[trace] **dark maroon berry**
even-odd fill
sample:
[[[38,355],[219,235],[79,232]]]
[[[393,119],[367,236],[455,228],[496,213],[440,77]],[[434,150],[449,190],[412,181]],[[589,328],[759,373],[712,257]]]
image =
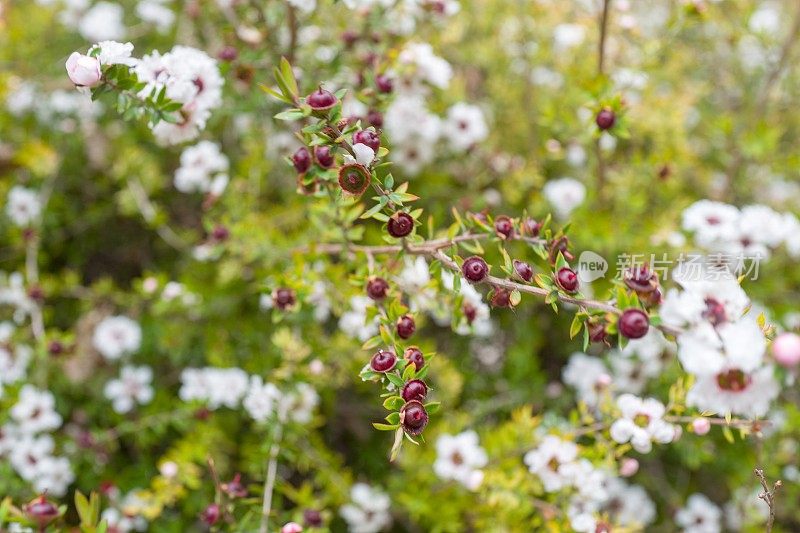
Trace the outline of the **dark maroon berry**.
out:
[[[318,146],[314,148],[314,155],[316,160],[320,167],[327,169],[333,166],[335,162],[335,159],[331,151],[330,147],[326,146]]]
[[[493,291],[490,304],[494,307],[498,308],[502,308],[511,307],[511,293],[506,289],[498,287]]]
[[[201,513],[200,517],[203,522],[207,525],[211,526],[216,524],[219,520],[221,514],[219,504],[214,503],[207,506]]]
[[[56,505],[46,499],[45,495],[41,495],[24,506],[25,513],[29,519],[38,524],[39,528],[44,531],[45,526],[59,516],[59,511]]]
[[[413,400],[424,401],[428,391],[428,388],[424,381],[418,379],[414,379],[407,382],[403,387],[401,393],[402,398],[407,402]]]
[[[214,241],[221,242],[225,241],[229,238],[230,234],[229,230],[224,226],[220,225],[216,225],[212,231],[212,238]]]
[[[292,307],[296,302],[296,295],[294,290],[287,288],[278,288],[272,292],[272,298],[274,306],[280,310],[286,310]]]
[[[377,76],[375,80],[378,90],[382,93],[391,93],[393,90],[393,80],[389,76],[381,74]]]
[[[619,330],[622,335],[629,339],[639,339],[646,335],[649,329],[649,318],[647,314],[640,309],[632,308],[624,311],[619,320]]]
[[[494,227],[496,234],[503,239],[508,239],[513,235],[514,231],[514,226],[513,222],[510,217],[504,216],[498,216],[495,220]]]
[[[420,349],[416,346],[410,346],[405,350],[404,355],[404,359],[409,363],[414,365],[417,372],[421,370],[425,363],[424,355]]]
[[[422,403],[416,400],[411,400],[404,405],[400,411],[400,419],[403,429],[410,435],[415,436],[422,433],[428,422],[428,415]]]
[[[381,128],[383,125],[383,115],[378,111],[373,109],[368,111],[367,117],[366,117],[369,124],[377,128]]]
[[[337,97],[332,93],[320,87],[315,91],[308,95],[305,102],[315,111],[326,111],[335,106],[338,101]]]
[[[533,278],[533,271],[530,265],[526,262],[514,260],[513,265],[516,275],[524,281],[527,282],[531,282]]]
[[[323,521],[321,513],[317,510],[311,509],[306,509],[303,514],[304,521],[306,526],[319,528],[323,525]]]
[[[378,277],[373,277],[368,280],[366,290],[369,297],[375,301],[379,301],[385,298],[390,285],[385,279]]]
[[[414,334],[416,327],[415,322],[412,316],[408,315],[404,315],[397,319],[396,330],[399,337],[404,340],[410,338]]]
[[[564,258],[568,261],[575,259],[573,255],[569,250],[569,240],[567,236],[563,235],[554,239],[549,245],[549,251],[548,249],[550,263],[554,265],[557,263],[558,254],[561,253]]]
[[[228,62],[236,60],[238,56],[238,51],[236,47],[228,45],[224,47],[220,50],[218,54],[218,58],[223,61],[227,61]]]
[[[312,162],[310,154],[306,147],[301,147],[293,154],[292,159],[293,164],[297,172],[302,174],[309,170]]]
[[[657,288],[658,284],[658,277],[655,272],[652,272],[647,265],[639,265],[627,268],[623,273],[623,280],[628,287],[638,293],[645,292],[651,292]]]
[[[407,236],[411,233],[414,227],[414,219],[407,212],[398,211],[391,216],[387,224],[388,233],[393,237],[400,238]]]
[[[338,180],[341,187],[345,192],[355,196],[360,196],[368,188],[371,178],[371,174],[365,167],[359,164],[350,164],[340,167]]]
[[[565,292],[572,293],[578,292],[579,281],[577,273],[572,269],[568,267],[563,267],[557,271],[556,280],[559,287],[561,287]]]
[[[374,354],[370,362],[370,367],[373,371],[382,373],[387,372],[393,369],[397,361],[397,357],[392,351],[380,350]]]
[[[614,112],[608,108],[604,108],[597,114],[596,119],[596,123],[598,127],[602,130],[607,130],[613,127],[615,123],[616,118]]]
[[[353,144],[358,144],[360,143],[370,147],[376,154],[380,146],[380,137],[375,131],[367,129],[356,132],[353,136]]]
[[[483,281],[487,276],[489,272],[489,268],[484,259],[478,256],[472,256],[465,260],[462,266],[462,273],[464,278],[471,282],[476,283]]]
[[[532,237],[536,237],[539,235],[542,225],[542,224],[538,222],[531,218],[527,218],[522,224],[522,233],[527,236]]]
[[[595,342],[604,342],[606,339],[606,330],[604,322],[591,322],[588,324],[589,336],[590,341]]]
[[[241,473],[236,473],[231,481],[221,484],[221,488],[229,497],[234,498],[241,498],[247,496],[248,492],[247,489],[241,481]]]
[[[48,347],[48,353],[53,356],[58,356],[64,353],[65,349],[64,345],[60,341],[54,340],[49,342]]]

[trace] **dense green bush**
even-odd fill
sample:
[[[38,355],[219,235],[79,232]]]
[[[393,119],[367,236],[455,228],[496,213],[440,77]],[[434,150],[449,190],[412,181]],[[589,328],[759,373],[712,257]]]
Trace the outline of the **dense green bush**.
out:
[[[800,354],[797,259],[800,255],[797,112],[800,9],[789,1],[619,0],[117,0],[0,1],[0,194],[6,202],[0,224],[0,506],[0,529],[108,531],[466,531],[798,531],[797,376]]]

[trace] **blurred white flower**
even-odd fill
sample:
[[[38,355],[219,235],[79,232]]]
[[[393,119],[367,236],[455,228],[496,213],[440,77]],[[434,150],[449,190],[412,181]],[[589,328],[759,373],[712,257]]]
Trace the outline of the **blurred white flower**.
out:
[[[19,186],[13,186],[8,194],[6,208],[6,213],[13,223],[20,227],[30,226],[37,221],[41,213],[41,202],[36,191]]]
[[[142,334],[140,325],[136,322],[129,318],[124,316],[110,316],[101,321],[95,329],[93,336],[93,345],[107,360],[114,360],[118,359],[124,355],[132,353],[138,350],[140,346]]]
[[[390,499],[385,493],[364,483],[355,483],[351,489],[351,502],[341,507],[340,514],[347,523],[350,533],[376,533],[386,528],[391,524],[390,505]]]
[[[147,404],[152,400],[154,393],[150,385],[152,380],[152,371],[150,367],[144,366],[123,366],[119,378],[108,381],[104,388],[104,394],[106,398],[112,401],[113,409],[118,413],[123,414],[129,412],[138,404]]]
[[[710,500],[703,494],[695,493],[690,496],[687,501],[686,506],[678,510],[675,516],[675,521],[677,525],[681,527],[681,533],[719,533],[722,529],[721,520],[722,514],[720,509]]]
[[[477,490],[483,479],[483,473],[480,469],[487,465],[488,460],[485,450],[480,447],[477,434],[473,431],[466,431],[456,435],[443,434],[437,440],[436,444],[437,458],[433,465],[434,472],[442,479],[451,479],[457,481],[470,490]]]
[[[586,189],[584,185],[576,179],[565,177],[558,179],[548,181],[544,186],[542,191],[545,198],[550,204],[554,210],[557,217],[561,219],[566,219],[572,212],[576,208],[584,202],[586,194]]]

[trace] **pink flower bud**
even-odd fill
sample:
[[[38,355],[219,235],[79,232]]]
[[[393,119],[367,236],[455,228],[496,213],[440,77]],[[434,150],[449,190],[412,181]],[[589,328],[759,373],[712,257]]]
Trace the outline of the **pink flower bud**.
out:
[[[281,533],[303,533],[303,527],[295,522],[287,522],[281,529]]]
[[[626,477],[631,477],[638,471],[639,467],[639,462],[634,458],[624,458],[620,466],[619,472],[621,476]]]
[[[796,366],[800,361],[800,336],[794,333],[782,333],[775,338],[772,345],[772,353],[777,363],[787,368]]]
[[[707,434],[710,430],[711,426],[710,421],[706,418],[697,418],[692,421],[692,429],[695,434],[699,435],[703,435]]]
[[[92,87],[98,84],[101,78],[100,61],[96,58],[81,54],[77,52],[73,52],[66,62],[66,70],[71,81],[77,86],[81,86]]]

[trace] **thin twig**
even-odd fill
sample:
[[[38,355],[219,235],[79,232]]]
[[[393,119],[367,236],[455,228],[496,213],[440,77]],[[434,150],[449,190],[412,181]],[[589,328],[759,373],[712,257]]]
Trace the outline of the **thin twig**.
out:
[[[269,458],[264,488],[261,523],[259,528],[260,533],[268,533],[269,529],[269,516],[271,512],[272,502],[277,469],[278,456],[280,451],[280,442],[282,435],[282,426],[277,424],[276,428],[274,440],[270,448]]]
[[[770,488],[762,469],[756,468],[754,471],[755,475],[759,478],[763,491],[757,496],[761,499],[768,505],[769,511],[768,521],[766,527],[766,532],[771,533],[774,524],[775,516],[775,504],[774,497],[776,492],[782,485],[781,480],[777,480],[771,489]]]

